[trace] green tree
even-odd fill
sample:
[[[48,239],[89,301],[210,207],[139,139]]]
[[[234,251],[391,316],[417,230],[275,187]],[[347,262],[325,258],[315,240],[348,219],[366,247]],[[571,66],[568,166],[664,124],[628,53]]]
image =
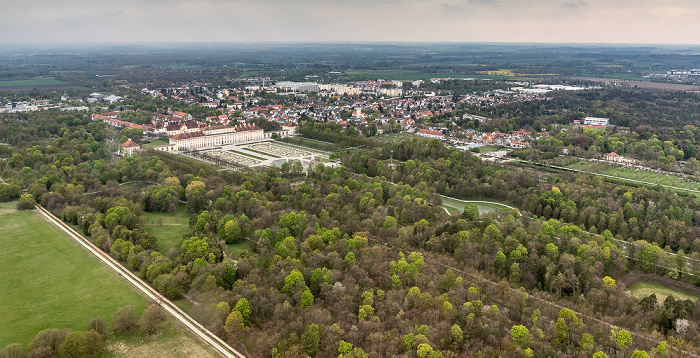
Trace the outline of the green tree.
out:
[[[604,288],[607,292],[613,293],[617,290],[616,281],[610,277],[606,276],[602,279]]]
[[[623,330],[618,330],[615,336],[615,341],[617,348],[621,350],[624,350],[633,344],[633,340],[632,336],[629,331]]]
[[[240,312],[244,320],[244,322],[248,322],[249,317],[252,311],[251,311],[249,303],[247,299],[245,298],[241,298],[236,304],[232,310]]]
[[[556,324],[556,336],[559,341],[563,344],[567,342],[568,342],[569,334],[569,330],[568,326],[563,318],[558,318]]]
[[[456,324],[454,324],[451,328],[451,333],[452,347],[455,349],[459,349],[464,338],[463,336],[463,332],[460,326]]]
[[[319,347],[322,337],[322,331],[320,327],[316,324],[312,324],[307,326],[304,332],[301,337],[300,343],[304,352],[311,356],[315,356],[318,351]]]
[[[233,336],[241,335],[246,333],[248,329],[245,325],[243,317],[239,311],[233,310],[226,319],[225,325],[224,327],[225,331],[228,335]]]
[[[478,219],[479,215],[479,211],[477,206],[473,204],[468,204],[464,206],[463,217],[471,221]]]
[[[295,292],[302,291],[302,292],[308,289],[305,282],[304,278],[301,272],[295,269],[290,272],[290,273],[285,279],[285,283],[283,289],[282,287],[282,292],[289,294],[293,294]]]
[[[344,260],[346,264],[346,265],[351,266],[355,265],[356,259],[355,254],[352,252],[348,252]]]
[[[21,196],[17,206],[17,210],[32,210],[35,208],[36,202],[33,195],[28,193]]]
[[[301,307],[306,308],[308,308],[312,306],[314,302],[314,297],[310,290],[306,289],[303,293],[301,297],[301,301],[300,303]]]
[[[505,269],[506,265],[507,258],[503,252],[499,250],[496,254],[494,261],[494,266],[496,270],[500,272]]]
[[[225,223],[224,230],[225,234],[225,238],[224,238],[227,243],[234,243],[239,242],[242,238],[242,233],[239,225],[237,221],[233,220],[230,220]]]
[[[396,228],[397,224],[397,220],[392,216],[386,216],[383,223],[383,228],[387,230]]]
[[[650,356],[644,351],[638,350],[636,350],[632,353],[631,358],[650,358]]]
[[[524,348],[530,343],[530,333],[528,329],[523,325],[516,325],[511,328],[511,339],[514,344]]]

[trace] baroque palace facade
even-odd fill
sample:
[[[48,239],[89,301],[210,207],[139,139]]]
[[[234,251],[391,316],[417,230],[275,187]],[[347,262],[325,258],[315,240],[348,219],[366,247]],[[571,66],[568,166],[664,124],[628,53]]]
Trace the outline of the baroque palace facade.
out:
[[[200,130],[176,134],[169,138],[169,144],[174,150],[183,151],[226,145],[264,139],[270,138],[273,132],[265,133],[262,128],[255,125],[242,125],[234,127],[222,125],[220,126],[206,127]]]

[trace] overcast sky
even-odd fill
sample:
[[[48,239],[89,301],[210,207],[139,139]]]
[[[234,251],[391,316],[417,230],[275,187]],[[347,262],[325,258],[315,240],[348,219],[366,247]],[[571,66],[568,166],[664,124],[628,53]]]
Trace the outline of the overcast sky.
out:
[[[422,42],[533,42],[614,43],[700,44],[700,1],[696,0],[202,0],[75,0],[61,1],[39,0],[6,0],[0,12],[0,43],[94,42],[103,43],[182,42],[257,42],[261,41],[318,42],[413,41]]]

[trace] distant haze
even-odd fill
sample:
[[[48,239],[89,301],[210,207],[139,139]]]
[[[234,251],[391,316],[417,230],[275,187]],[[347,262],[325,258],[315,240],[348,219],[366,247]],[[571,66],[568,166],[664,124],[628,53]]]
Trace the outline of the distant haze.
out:
[[[202,1],[162,0],[75,0],[65,1],[23,0],[5,2],[0,13],[0,43],[88,42],[95,43],[194,42],[334,42],[357,41],[460,42],[492,41],[497,42],[633,43],[682,44],[700,44],[700,1],[694,0],[382,0],[206,0]]]

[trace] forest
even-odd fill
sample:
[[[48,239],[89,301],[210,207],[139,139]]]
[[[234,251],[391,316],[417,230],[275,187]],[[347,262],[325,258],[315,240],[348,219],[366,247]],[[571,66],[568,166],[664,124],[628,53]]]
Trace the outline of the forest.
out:
[[[669,190],[627,186],[575,174],[554,174],[525,167],[488,163],[468,152],[449,148],[439,141],[415,139],[340,152],[342,165],[336,169],[319,164],[306,173],[287,167],[242,171],[218,171],[216,167],[181,156],[148,150],[132,157],[113,156],[122,131],[89,120],[88,114],[44,112],[4,116],[0,129],[0,141],[12,144],[12,151],[3,149],[1,199],[37,202],[70,223],[169,298],[196,302],[189,314],[248,356],[321,357],[522,357],[686,356],[697,353],[700,312],[693,301],[630,297],[621,277],[636,270],[697,284],[695,260],[700,258],[700,215],[698,199]],[[154,250],[158,240],[144,229],[146,211],[173,212],[183,205],[190,216],[188,231],[167,254]],[[511,203],[520,210],[480,215],[469,207],[462,213],[448,214],[442,207],[440,194],[464,199],[485,198]],[[227,244],[246,243],[250,249],[227,255]],[[352,144],[352,133],[339,133],[333,142]],[[324,126],[303,125],[310,138]],[[136,186],[117,186],[129,182],[142,183]]]

